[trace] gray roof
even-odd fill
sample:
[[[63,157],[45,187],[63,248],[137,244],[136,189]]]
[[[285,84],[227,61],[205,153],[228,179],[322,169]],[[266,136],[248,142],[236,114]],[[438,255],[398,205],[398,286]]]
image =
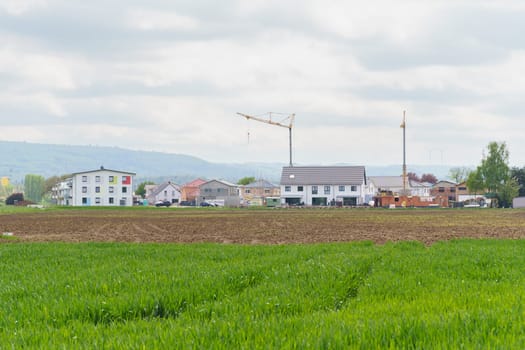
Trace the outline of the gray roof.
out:
[[[401,176],[371,176],[369,177],[368,178],[369,182],[373,183],[376,187],[381,188],[403,187],[403,177]]]
[[[262,180],[258,180],[244,186],[244,188],[274,188],[279,187],[266,180],[260,179]]]
[[[366,184],[366,174],[364,166],[295,166],[293,167],[283,167],[280,184],[283,185],[360,185],[364,183]]]
[[[236,184],[234,184],[225,180],[213,179],[211,180],[206,182],[200,185],[199,187],[201,187],[211,183],[216,182],[220,183],[228,187],[232,187],[237,188],[240,186]]]
[[[163,190],[169,186],[173,186],[176,190],[180,192],[180,190],[179,186],[174,183],[170,182],[165,182],[157,186],[156,187],[152,192],[150,195],[151,196],[155,196],[162,192]]]

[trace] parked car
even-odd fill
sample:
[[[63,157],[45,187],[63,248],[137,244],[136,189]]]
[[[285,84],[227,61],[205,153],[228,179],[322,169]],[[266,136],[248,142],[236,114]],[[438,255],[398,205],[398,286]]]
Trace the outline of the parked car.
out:
[[[178,204],[181,206],[195,206],[195,202],[193,201],[182,201]]]
[[[172,203],[169,201],[157,201],[155,204],[156,207],[167,207],[171,206]]]
[[[212,203],[205,202],[201,202],[200,205],[202,207],[215,207],[216,205]]]

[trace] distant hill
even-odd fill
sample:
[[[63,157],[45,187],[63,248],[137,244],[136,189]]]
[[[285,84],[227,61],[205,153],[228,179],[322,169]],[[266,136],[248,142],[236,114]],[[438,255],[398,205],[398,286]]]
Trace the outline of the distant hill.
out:
[[[150,179],[158,182],[169,179],[182,184],[197,177],[208,178],[220,178],[232,181],[236,181],[245,176],[255,176],[278,180],[282,164],[229,164],[211,163],[193,156],[155,152],[129,150],[115,147],[58,145],[0,141],[0,176],[7,176],[14,182],[19,182],[28,174],[37,174],[46,177],[96,169],[102,166],[108,169],[120,170],[133,172],[137,173],[137,179]]]
[[[0,177],[7,176],[14,182],[21,182],[26,174],[36,174],[47,177],[97,169],[102,165],[106,168],[133,172],[137,174],[136,181],[150,180],[156,182],[171,180],[180,184],[190,181],[198,177],[210,179],[215,178],[220,178],[235,182],[239,179],[246,176],[253,176],[266,179],[278,183],[283,164],[275,163],[253,163],[231,164],[212,163],[199,158],[187,155],[131,150],[114,147],[58,145],[20,142],[0,141]],[[365,164],[367,175],[401,175],[401,165],[369,166]],[[432,173],[439,178],[445,178],[450,166],[409,166],[409,170],[418,173]]]

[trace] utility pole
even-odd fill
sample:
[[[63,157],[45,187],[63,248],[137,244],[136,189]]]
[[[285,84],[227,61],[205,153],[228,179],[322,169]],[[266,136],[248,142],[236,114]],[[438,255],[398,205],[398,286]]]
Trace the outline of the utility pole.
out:
[[[401,125],[400,126],[403,130],[403,176],[402,174],[403,180],[403,194],[406,195],[407,179],[406,157],[406,117],[405,115],[406,111],[403,111],[403,121]]]
[[[289,129],[289,163],[290,167],[293,167],[292,156],[292,130],[294,122],[295,114],[291,114],[287,116],[282,120],[280,122],[276,122],[272,120],[272,115],[277,113],[268,112],[269,117],[270,118],[266,119],[259,117],[248,115],[241,113],[236,113],[248,120],[254,120],[268,124],[285,128]],[[284,123],[287,121],[287,124]]]

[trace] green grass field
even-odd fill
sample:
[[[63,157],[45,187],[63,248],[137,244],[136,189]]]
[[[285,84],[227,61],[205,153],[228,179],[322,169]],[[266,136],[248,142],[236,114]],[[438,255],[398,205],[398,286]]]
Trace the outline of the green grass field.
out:
[[[14,243],[0,244],[0,348],[83,348],[156,349],[222,348],[226,349],[279,348],[373,349],[396,348],[408,349],[425,348],[525,348],[524,310],[525,290],[525,240],[461,240],[435,244],[429,247],[410,242],[378,246],[367,242],[338,244],[257,246],[196,244],[192,245],[164,244],[106,244]]]

